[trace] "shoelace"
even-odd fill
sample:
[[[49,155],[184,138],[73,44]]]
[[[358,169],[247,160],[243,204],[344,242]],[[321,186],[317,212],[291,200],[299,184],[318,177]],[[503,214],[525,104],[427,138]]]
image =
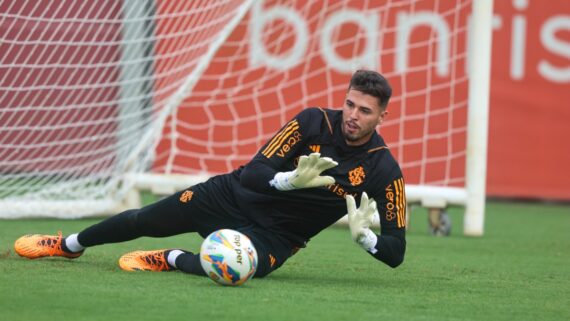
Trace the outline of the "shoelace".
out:
[[[166,261],[163,257],[163,253],[160,252],[155,254],[150,254],[142,258],[146,263],[152,266],[157,268],[160,271],[164,270],[168,270],[170,269]]]
[[[62,232],[58,230],[58,235],[54,238],[45,238],[39,241],[38,245],[40,246],[47,247],[47,249],[49,256],[53,256],[57,254],[62,252],[62,247],[61,249],[62,242],[60,241],[64,238],[62,238]]]

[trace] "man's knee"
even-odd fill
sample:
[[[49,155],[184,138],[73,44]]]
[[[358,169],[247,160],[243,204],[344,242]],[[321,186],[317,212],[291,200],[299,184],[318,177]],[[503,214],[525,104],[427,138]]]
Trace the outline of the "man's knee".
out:
[[[160,230],[161,223],[154,217],[153,213],[143,208],[141,209],[135,209],[127,211],[121,214],[126,216],[127,221],[130,230],[134,231],[142,236],[148,236],[150,237],[159,236],[157,232]]]
[[[273,272],[279,268],[284,264],[288,257],[277,257],[269,253],[263,253],[260,255],[258,255],[258,264],[256,272],[254,275],[255,278],[262,278],[268,275]]]

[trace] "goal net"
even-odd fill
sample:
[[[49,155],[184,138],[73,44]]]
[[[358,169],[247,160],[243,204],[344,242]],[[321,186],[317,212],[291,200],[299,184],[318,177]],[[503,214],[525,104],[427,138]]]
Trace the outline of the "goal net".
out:
[[[244,164],[287,121],[305,107],[341,108],[351,74],[358,69],[375,69],[384,74],[393,86],[394,95],[388,107],[389,117],[379,129],[402,168],[408,184],[408,200],[430,206],[466,205],[468,194],[468,149],[469,59],[471,1],[409,0],[361,1],[343,0],[205,1],[124,0],[102,1],[26,1],[0,2],[1,65],[0,86],[0,217],[42,216],[75,217],[114,212],[135,186],[168,193]]]

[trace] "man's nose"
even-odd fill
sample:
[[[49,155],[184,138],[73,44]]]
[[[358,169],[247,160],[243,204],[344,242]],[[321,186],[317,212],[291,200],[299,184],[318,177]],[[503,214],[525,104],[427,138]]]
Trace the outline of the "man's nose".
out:
[[[357,119],[358,114],[358,110],[357,108],[353,108],[350,112],[349,116],[350,116],[351,119]]]

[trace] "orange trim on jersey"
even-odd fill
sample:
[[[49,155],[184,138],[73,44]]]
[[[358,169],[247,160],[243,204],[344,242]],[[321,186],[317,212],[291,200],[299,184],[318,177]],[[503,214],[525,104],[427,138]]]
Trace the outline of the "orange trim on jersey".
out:
[[[397,224],[398,228],[405,227],[406,223],[405,214],[406,216],[406,203],[405,190],[403,178],[401,178],[394,181],[395,188],[396,194],[397,219]]]
[[[275,135],[268,145],[261,153],[268,158],[269,158],[276,152],[286,139],[292,135],[294,131],[299,129],[299,125],[296,119],[294,119],[287,124],[285,128]]]
[[[368,150],[367,153],[370,153],[380,150],[389,148],[386,146],[381,146],[379,147],[378,147]]]
[[[327,114],[326,111],[321,108],[319,108],[323,113],[328,126],[329,130],[332,135],[333,132],[332,127]]]
[[[309,148],[312,152],[316,153],[320,153],[320,150],[321,146],[319,145],[310,145]]]

